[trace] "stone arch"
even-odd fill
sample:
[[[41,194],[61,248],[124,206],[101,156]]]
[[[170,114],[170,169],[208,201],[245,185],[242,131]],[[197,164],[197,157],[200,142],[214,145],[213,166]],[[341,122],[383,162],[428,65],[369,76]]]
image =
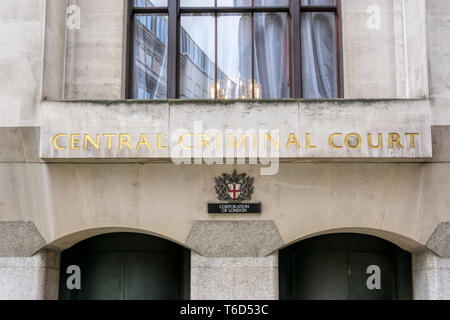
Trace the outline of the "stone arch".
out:
[[[388,241],[406,251],[410,252],[414,252],[418,250],[423,249],[425,246],[414,240],[410,237],[386,230],[369,228],[359,227],[349,227],[347,228],[333,228],[315,232],[297,237],[293,238],[287,240],[284,245],[280,249],[287,247],[301,241],[311,238],[323,235],[345,233],[360,234],[372,236]]]
[[[143,234],[167,240],[184,247],[190,249],[187,245],[176,240],[168,236],[151,231],[143,229],[130,227],[101,227],[97,228],[90,228],[81,230],[66,234],[47,244],[46,247],[49,247],[61,250],[65,250],[73,246],[82,241],[95,236],[112,233],[132,233]]]

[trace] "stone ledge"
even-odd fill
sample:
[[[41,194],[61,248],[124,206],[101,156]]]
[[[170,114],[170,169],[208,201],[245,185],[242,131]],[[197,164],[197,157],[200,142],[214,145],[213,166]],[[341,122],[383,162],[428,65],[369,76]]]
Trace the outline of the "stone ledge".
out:
[[[450,258],[450,222],[440,222],[433,233],[427,242],[426,247],[438,255],[443,258]]]
[[[23,221],[0,221],[0,257],[29,257],[46,245],[46,242],[32,221],[27,222]]]
[[[263,257],[268,255],[283,246],[283,242],[274,221],[267,221],[262,220],[258,221],[195,221],[187,240],[186,245],[201,255],[209,257]]]

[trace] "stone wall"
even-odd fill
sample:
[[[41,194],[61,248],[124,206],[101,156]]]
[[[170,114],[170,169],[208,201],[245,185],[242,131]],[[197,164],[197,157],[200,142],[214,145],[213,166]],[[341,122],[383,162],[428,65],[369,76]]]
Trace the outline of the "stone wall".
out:
[[[448,259],[421,250],[426,247],[439,255],[443,247],[432,238],[450,218],[448,209],[450,205],[450,154],[448,143],[450,119],[447,71],[449,63],[447,41],[450,17],[450,3],[440,0],[423,1],[375,0],[382,11],[381,30],[366,31],[368,1],[344,0],[344,48],[347,98],[427,98],[428,82],[424,74],[429,71],[430,100],[316,102],[276,101],[277,109],[252,103],[229,104],[204,102],[176,104],[177,116],[168,110],[168,102],[133,104],[117,101],[75,102],[41,102],[41,98],[92,99],[118,99],[123,96],[124,1],[82,0],[67,2],[81,7],[81,26],[79,30],[62,31],[64,6],[56,0],[2,0],[0,7],[0,221],[9,227],[16,222],[31,222],[35,227],[35,238],[11,244],[16,234],[2,236],[0,266],[0,299],[52,299],[57,297],[59,268],[58,251],[95,234],[118,231],[131,231],[153,234],[189,246],[193,228],[199,221],[270,221],[276,228],[279,238],[265,255],[239,254],[218,250],[212,255],[196,247],[192,257],[192,298],[277,299],[277,248],[314,235],[336,232],[360,232],[382,237],[414,253],[414,292],[417,299],[448,298]],[[428,134],[423,157],[408,164],[392,159],[351,159],[337,162],[330,158],[299,163],[296,157],[288,156],[276,176],[259,176],[260,165],[177,166],[164,159],[141,162],[124,158],[104,159],[95,163],[70,159],[46,162],[40,157],[49,140],[40,131],[95,129],[110,130],[130,128],[138,123],[151,129],[158,126],[168,132],[176,125],[189,125],[199,114],[205,121],[229,128],[230,123],[256,118],[260,126],[276,123],[286,130],[294,120],[294,130],[315,123],[316,127],[340,123],[330,121],[330,114],[347,115],[336,131],[370,125],[415,128],[418,122]],[[235,168],[256,177],[254,199],[263,203],[262,215],[228,216],[207,215],[206,202],[215,200],[214,177]],[[424,19],[427,23],[428,67],[425,63]],[[242,244],[253,250],[255,244],[241,233]],[[166,117],[148,117],[159,109],[166,113]],[[301,105],[309,107],[303,118],[298,111]],[[38,250],[51,244],[55,250]],[[293,107],[298,113],[282,112]]]
[[[80,8],[81,18],[80,29],[67,30],[67,47],[66,68],[65,99],[120,99],[122,92],[122,60],[125,46],[123,42],[124,24],[124,0],[69,0],[69,5],[76,5]]]
[[[436,125],[446,125],[450,123],[450,103],[449,96],[450,92],[449,87],[450,79],[447,71],[450,60],[450,46],[448,45],[450,40],[450,3],[445,1],[433,0],[427,0],[427,38],[428,60],[430,91],[430,96],[432,104],[432,123]]]
[[[28,126],[36,124],[38,120],[38,107],[41,96],[41,84],[43,64],[43,54],[45,10],[45,0],[4,0],[1,3],[0,20],[0,126]]]

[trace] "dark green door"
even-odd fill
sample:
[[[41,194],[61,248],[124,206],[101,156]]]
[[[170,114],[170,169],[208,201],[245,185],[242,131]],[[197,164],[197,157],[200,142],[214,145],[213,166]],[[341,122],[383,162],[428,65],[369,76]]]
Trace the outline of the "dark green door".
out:
[[[83,241],[61,254],[60,299],[89,300],[110,299],[117,300],[140,299],[189,299],[189,265],[190,255],[189,251],[178,245],[166,240],[146,235],[130,233],[114,233],[94,237]],[[66,274],[67,268],[72,265],[79,266],[81,273],[81,289],[68,289],[66,281],[71,274]]]
[[[412,294],[411,265],[410,254],[387,241],[374,237],[356,234],[332,234],[313,238],[303,241],[281,250],[279,254],[280,264],[279,268],[280,290],[280,299],[335,299],[340,300],[349,299],[353,300],[362,299],[372,300],[377,299],[387,300],[394,299],[410,299]]]

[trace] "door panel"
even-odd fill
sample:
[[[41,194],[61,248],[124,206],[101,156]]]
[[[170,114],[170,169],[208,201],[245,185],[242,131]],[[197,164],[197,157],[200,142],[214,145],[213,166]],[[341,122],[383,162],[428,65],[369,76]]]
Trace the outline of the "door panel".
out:
[[[302,252],[295,255],[294,268],[294,281],[293,285],[294,295],[294,299],[347,299],[348,294],[347,285],[347,258],[345,250],[336,252]]]
[[[76,297],[76,299],[87,300],[107,300],[111,299],[116,300],[123,300],[123,260],[121,252],[97,252],[95,253],[87,253],[82,260],[76,259],[82,262],[79,264],[81,271],[81,290],[72,290]]]
[[[178,274],[179,264],[179,257],[172,253],[154,252],[150,253],[144,252],[125,253],[125,299],[145,300],[162,299],[180,299],[180,278]]]
[[[394,266],[395,262],[393,254],[387,253],[372,253],[350,252],[348,255],[349,267],[349,275],[348,279],[349,293],[349,298],[353,300],[361,299],[362,300],[391,300],[397,298],[396,291],[395,274],[395,270]],[[371,289],[368,288],[367,281],[371,276],[372,281],[368,281],[372,284],[377,281],[373,277],[377,277],[378,269],[379,266],[380,271],[379,275],[380,283],[379,289],[375,287]],[[375,266],[374,270],[368,272],[368,266]]]
[[[411,255],[388,241],[368,235],[345,233],[324,235],[301,241],[281,250],[279,254],[280,299],[389,299],[412,299]],[[379,267],[379,283],[374,278]],[[368,271],[370,265],[373,270]],[[369,288],[367,282],[370,277]]]
[[[89,300],[100,300],[109,299],[113,300],[132,299],[140,300],[147,299],[189,299],[189,280],[190,272],[186,272],[190,258],[190,251],[178,245],[166,240],[146,235],[130,233],[113,233],[90,238],[65,251],[61,255],[60,299]],[[70,275],[65,272],[70,265],[79,266],[81,271],[81,290],[67,288],[66,281]]]

